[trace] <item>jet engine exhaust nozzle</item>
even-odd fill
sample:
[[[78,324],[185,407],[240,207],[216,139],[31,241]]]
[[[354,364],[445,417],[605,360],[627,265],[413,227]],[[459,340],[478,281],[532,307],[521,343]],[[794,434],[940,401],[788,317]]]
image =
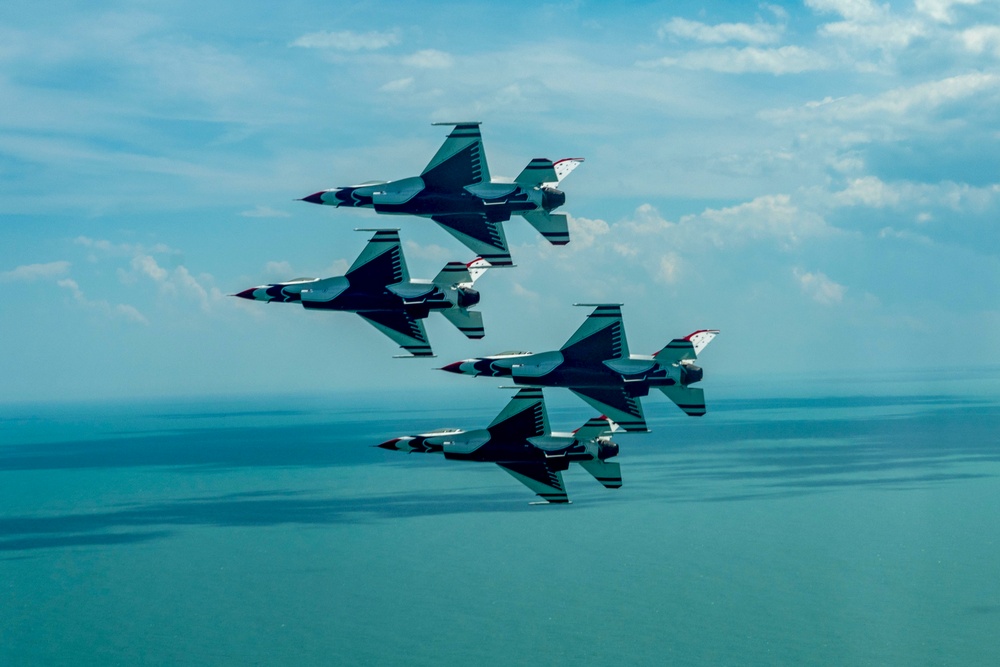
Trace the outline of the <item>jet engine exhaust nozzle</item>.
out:
[[[478,291],[470,288],[458,288],[458,293],[457,306],[465,308],[478,304],[480,301],[480,295]]]
[[[618,444],[612,441],[598,442],[598,458],[603,461],[603,460],[617,456],[620,449]]]
[[[682,372],[682,384],[687,385],[697,383],[703,379],[703,370],[701,367],[690,364],[685,364],[681,366]]]
[[[553,210],[565,204],[566,200],[566,196],[563,191],[550,187],[542,188],[542,205],[545,210]]]

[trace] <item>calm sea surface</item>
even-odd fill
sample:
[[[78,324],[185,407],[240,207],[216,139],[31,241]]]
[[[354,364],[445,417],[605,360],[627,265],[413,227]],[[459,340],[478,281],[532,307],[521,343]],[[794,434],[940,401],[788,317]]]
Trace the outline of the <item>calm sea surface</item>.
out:
[[[578,467],[564,474],[572,506],[530,507],[531,493],[497,467],[372,448],[387,438],[442,426],[484,428],[512,394],[477,385],[472,405],[450,396],[290,396],[145,402],[0,406],[0,665],[328,665],[332,664],[481,665],[675,664],[689,665],[995,665],[1000,655],[1000,371],[992,369],[959,378],[900,373],[886,378],[801,378],[768,388],[740,382],[706,381],[710,415],[691,420],[657,394],[644,400],[653,434],[619,436],[624,487],[607,491]],[[546,393],[553,427],[571,431],[592,414],[566,392]]]

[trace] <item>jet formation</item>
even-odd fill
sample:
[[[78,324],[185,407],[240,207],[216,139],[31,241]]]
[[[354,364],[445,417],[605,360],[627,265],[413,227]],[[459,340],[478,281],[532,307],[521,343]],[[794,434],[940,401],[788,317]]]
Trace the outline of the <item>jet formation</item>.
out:
[[[569,244],[568,215],[554,212],[567,201],[558,185],[584,158],[533,159],[514,180],[491,179],[478,122],[434,123],[453,127],[443,144],[419,176],[327,189],[304,197],[302,201],[330,206],[373,209],[376,213],[430,218],[478,255],[471,262],[450,262],[432,279],[410,279],[397,229],[363,229],[374,234],[345,275],[325,278],[301,278],[249,288],[232,296],[263,302],[299,303],[307,309],[357,313],[413,357],[434,357],[423,323],[431,312],[439,312],[471,340],[485,337],[482,313],[471,309],[481,301],[474,282],[490,267],[514,267],[502,223],[520,214],[553,245]],[[652,355],[630,354],[619,303],[577,304],[595,309],[560,349],[538,353],[516,351],[462,360],[445,365],[441,370],[476,377],[502,378],[512,382],[519,391],[487,428],[467,431],[451,428],[390,439],[376,446],[389,450],[443,454],[445,459],[495,463],[539,496],[542,503],[568,504],[561,473],[576,461],[608,489],[623,486],[619,464],[608,460],[618,455],[620,446],[609,437],[619,428],[630,433],[649,432],[641,399],[657,388],[690,417],[706,414],[704,390],[695,386],[705,375],[695,360],[720,331],[705,328],[671,341]],[[541,390],[554,387],[567,388],[602,413],[571,433],[551,432]]]

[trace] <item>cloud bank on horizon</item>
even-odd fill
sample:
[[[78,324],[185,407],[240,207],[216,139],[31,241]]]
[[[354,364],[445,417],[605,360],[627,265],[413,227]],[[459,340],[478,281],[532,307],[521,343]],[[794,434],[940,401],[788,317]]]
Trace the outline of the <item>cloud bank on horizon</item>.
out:
[[[997,364],[1000,317],[1000,6],[974,0],[924,0],[884,3],[861,0],[807,0],[801,3],[670,3],[613,9],[581,3],[514,5],[502,16],[477,3],[356,6],[263,5],[138,7],[129,2],[102,2],[40,14],[22,2],[0,11],[0,156],[1,282],[8,296],[0,322],[10,353],[0,365],[0,400],[379,387],[391,377],[406,386],[455,384],[426,363],[393,361],[391,345],[349,317],[244,302],[224,296],[263,282],[340,274],[366,241],[353,227],[400,227],[412,275],[430,278],[449,260],[470,260],[465,249],[429,221],[310,206],[292,200],[326,187],[418,174],[445,136],[431,121],[481,120],[491,173],[514,176],[532,157],[586,156],[587,162],[564,182],[573,242],[553,248],[517,217],[506,226],[517,268],[490,273],[481,283],[487,338],[474,343],[428,321],[441,362],[508,349],[545,349],[563,342],[586,314],[572,302],[623,301],[629,340],[637,352],[706,326],[724,331],[711,353],[714,375]]]

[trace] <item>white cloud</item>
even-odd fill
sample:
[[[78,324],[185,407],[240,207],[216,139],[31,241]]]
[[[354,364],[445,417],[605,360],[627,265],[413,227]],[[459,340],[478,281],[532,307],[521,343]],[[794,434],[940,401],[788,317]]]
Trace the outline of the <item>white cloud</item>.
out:
[[[884,123],[886,115],[913,120],[918,114],[932,111],[946,104],[969,99],[977,95],[1000,91],[1000,75],[986,72],[974,72],[926,82],[908,87],[900,87],[872,97],[857,95],[833,99],[828,97],[820,101],[811,101],[796,109],[777,110],[761,112],[761,118],[779,121],[793,119],[811,120],[820,117],[832,121],[845,121],[873,117]]]
[[[32,282],[38,280],[42,280],[51,279],[63,275],[68,271],[71,264],[67,261],[55,261],[55,262],[31,264],[19,266],[14,269],[0,273],[0,282]]]
[[[305,34],[292,42],[291,46],[304,48],[325,49],[331,49],[344,51],[379,50],[397,44],[399,40],[398,33],[394,31],[386,32],[377,32],[357,33],[350,31],[339,31],[335,32],[323,31]]]
[[[870,175],[850,180],[842,191],[831,193],[829,200],[832,206],[863,206],[876,209],[885,208],[901,209],[910,208],[945,208],[956,212],[981,213],[1000,203],[1000,183],[979,187],[948,181],[937,183],[920,183],[909,181],[887,182]],[[930,212],[920,211],[923,221],[930,219]]]
[[[57,285],[70,291],[76,303],[86,309],[95,311],[110,317],[115,316],[124,318],[128,321],[144,325],[149,325],[147,318],[133,306],[126,304],[117,304],[113,305],[106,301],[101,300],[95,301],[87,298],[76,281],[70,278],[58,280]]]
[[[155,282],[161,283],[166,281],[168,274],[166,270],[159,266],[155,259],[149,255],[136,255],[131,261],[132,268],[140,274],[149,277]]]
[[[1000,57],[1000,26],[990,25],[981,25],[966,30],[960,33],[960,38],[967,49],[975,53],[982,53],[985,51],[991,50],[995,56]]]
[[[795,267],[793,275],[799,284],[802,292],[815,301],[825,305],[830,305],[842,302],[847,288],[833,281],[822,272],[807,272]]]
[[[423,69],[442,69],[452,67],[454,58],[448,53],[433,49],[426,49],[414,53],[401,59],[402,64]]]
[[[610,228],[607,222],[603,220],[569,216],[568,221],[570,232],[570,236],[574,244],[575,248],[586,248],[591,246],[600,239],[608,234]]]
[[[162,243],[158,243],[148,247],[141,244],[117,243],[102,239],[95,239],[84,236],[79,236],[74,239],[73,243],[95,251],[99,251],[108,256],[133,256],[137,254],[176,254],[177,251]],[[91,259],[96,261],[96,255],[92,255]]]
[[[220,290],[214,287],[205,287],[202,282],[211,282],[211,276],[204,274],[199,279],[194,277],[186,267],[178,266],[171,271],[167,270],[160,266],[152,256],[146,255],[136,255],[131,262],[133,274],[121,273],[123,280],[128,281],[132,279],[134,275],[144,276],[149,278],[158,285],[162,293],[194,301],[204,313],[210,312],[211,306],[220,300],[223,296]]]
[[[687,235],[696,235],[718,247],[741,245],[750,240],[776,240],[781,247],[786,249],[798,244],[804,238],[825,236],[835,232],[818,214],[801,210],[793,203],[789,194],[759,196],[749,202],[722,209],[707,209],[700,214],[682,217],[677,226],[688,229]]]
[[[797,46],[786,46],[772,49],[765,49],[754,47],[736,48],[732,47],[692,51],[677,57],[666,57],[652,61],[641,61],[637,64],[642,67],[675,67],[691,70],[706,70],[729,74],[752,73],[767,73],[779,75],[826,69],[830,67],[828,59],[819,53]]]
[[[938,22],[945,23],[950,23],[954,20],[951,14],[951,7],[958,5],[975,5],[980,3],[980,0],[915,0],[915,9],[919,12],[927,15]]]
[[[241,216],[255,218],[279,218],[292,217],[289,213],[266,206],[258,205],[253,209],[247,210],[240,213]]]
[[[879,208],[895,206],[900,203],[901,196],[898,188],[893,188],[875,176],[867,176],[851,180],[845,189],[834,194],[833,199],[837,204],[846,206],[857,205]]]
[[[382,85],[379,90],[383,92],[401,92],[410,89],[413,85],[414,81],[414,77],[405,77],[405,78],[393,80]]]
[[[657,279],[669,285],[674,285],[678,283],[682,274],[683,259],[674,251],[669,252],[660,259],[658,270],[656,274]]]
[[[820,12],[830,12],[839,14],[846,19],[858,21],[872,21],[884,16],[887,8],[876,5],[869,0],[805,0],[806,6]]]
[[[819,31],[821,35],[848,40],[869,48],[873,47],[881,50],[905,48],[916,37],[924,35],[926,31],[923,25],[917,21],[898,19],[893,19],[882,22],[871,23],[854,21],[844,21],[825,24]]]
[[[762,23],[751,24],[745,23],[727,23],[711,25],[676,17],[659,27],[657,33],[660,38],[671,36],[694,40],[699,42],[719,44],[729,42],[742,42],[752,44],[767,44],[776,42],[781,35],[782,27],[770,24]]]

